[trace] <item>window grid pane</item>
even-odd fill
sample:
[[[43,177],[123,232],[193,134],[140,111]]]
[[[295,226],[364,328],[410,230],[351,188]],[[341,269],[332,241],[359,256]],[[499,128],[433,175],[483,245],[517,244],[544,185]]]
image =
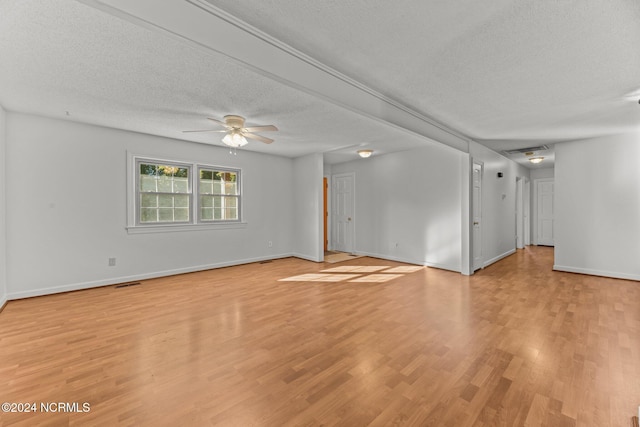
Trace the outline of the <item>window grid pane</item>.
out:
[[[140,184],[139,191],[146,192],[184,193],[189,195],[189,169],[182,167],[168,165],[158,164],[140,163]]]
[[[222,196],[200,195],[200,220],[205,221],[217,220],[224,221],[236,221],[239,219],[238,210],[238,196]]]
[[[220,170],[204,168],[199,169],[198,191],[200,195],[199,200],[199,220],[204,222],[217,221],[239,221],[239,187],[238,183],[239,173],[235,171]]]
[[[138,196],[139,223],[143,224],[164,223],[188,223],[190,219],[190,200],[191,194],[189,181],[190,168],[177,165],[144,162],[140,162],[138,167],[139,177]]]

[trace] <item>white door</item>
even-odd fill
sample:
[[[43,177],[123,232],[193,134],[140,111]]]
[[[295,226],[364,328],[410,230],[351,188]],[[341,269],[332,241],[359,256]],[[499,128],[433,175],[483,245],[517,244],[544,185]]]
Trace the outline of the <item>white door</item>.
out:
[[[475,271],[483,267],[482,250],[482,235],[481,231],[482,213],[482,207],[481,203],[482,193],[482,164],[473,162],[473,196],[472,203],[473,239],[473,270]]]
[[[516,208],[515,212],[516,220],[516,248],[520,249],[524,248],[524,220],[523,197],[523,179],[517,176],[516,181]]]
[[[523,207],[524,225],[524,245],[530,245],[531,243],[530,230],[531,232],[530,215],[530,181],[525,178],[524,182],[523,201],[524,209]]]
[[[539,180],[537,183],[537,244],[541,245],[554,246],[554,205],[553,201],[554,195],[554,184],[553,180]]]
[[[334,175],[332,179],[333,194],[332,213],[332,241],[334,250],[351,253],[354,249],[354,173],[344,174]]]

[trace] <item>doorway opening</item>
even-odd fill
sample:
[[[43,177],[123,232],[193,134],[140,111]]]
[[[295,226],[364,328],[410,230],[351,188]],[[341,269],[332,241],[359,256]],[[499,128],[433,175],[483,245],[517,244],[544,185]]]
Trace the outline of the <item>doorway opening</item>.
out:
[[[342,174],[332,175],[331,200],[331,250],[339,252],[353,253],[355,246],[355,173],[346,173]]]
[[[323,177],[323,223],[324,227],[323,240],[323,248],[326,257],[328,250],[328,191],[328,181],[327,177]]]

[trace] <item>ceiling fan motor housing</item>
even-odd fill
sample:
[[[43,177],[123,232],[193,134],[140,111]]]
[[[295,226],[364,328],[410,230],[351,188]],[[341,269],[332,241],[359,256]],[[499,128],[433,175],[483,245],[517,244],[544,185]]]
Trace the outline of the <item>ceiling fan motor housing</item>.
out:
[[[245,120],[243,117],[235,115],[227,115],[225,116],[224,117],[225,123],[230,127],[234,129],[240,129],[244,127],[244,124]]]

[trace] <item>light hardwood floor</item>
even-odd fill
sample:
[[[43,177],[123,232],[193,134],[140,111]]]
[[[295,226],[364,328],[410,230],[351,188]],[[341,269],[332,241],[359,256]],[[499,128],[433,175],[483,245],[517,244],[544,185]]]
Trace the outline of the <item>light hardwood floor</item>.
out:
[[[553,250],[545,247],[529,247],[470,277],[425,267],[414,272],[384,271],[404,264],[363,257],[338,264],[318,264],[293,258],[145,281],[141,285],[122,288],[109,287],[9,302],[0,316],[0,402],[89,402],[89,413],[0,413],[0,425],[131,425],[168,426],[395,425],[428,426],[628,426],[640,403],[640,283],[551,271]],[[304,277],[317,281],[280,281],[291,276],[315,273],[339,267],[337,272]],[[369,266],[359,271],[344,271],[346,266]]]

